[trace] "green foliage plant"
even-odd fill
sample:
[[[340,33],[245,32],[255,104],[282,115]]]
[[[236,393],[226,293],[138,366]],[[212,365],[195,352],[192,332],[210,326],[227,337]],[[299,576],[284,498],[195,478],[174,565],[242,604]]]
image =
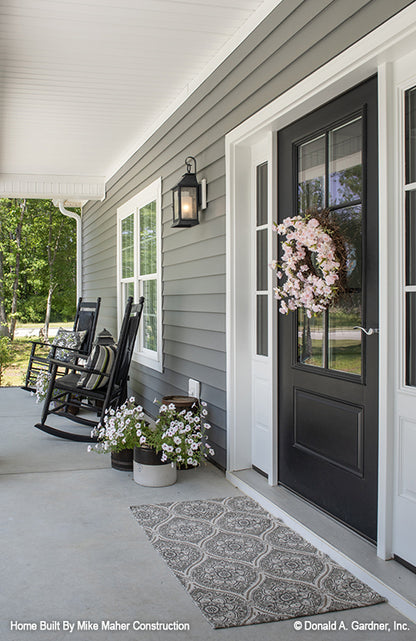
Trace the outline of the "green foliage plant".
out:
[[[0,338],[0,386],[2,383],[3,373],[6,367],[12,362],[13,358],[12,349],[12,345],[11,341],[9,337],[4,336]]]

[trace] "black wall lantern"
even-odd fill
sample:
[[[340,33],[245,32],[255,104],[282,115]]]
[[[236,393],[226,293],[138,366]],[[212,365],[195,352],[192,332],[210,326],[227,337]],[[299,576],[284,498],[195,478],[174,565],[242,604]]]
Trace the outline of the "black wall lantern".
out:
[[[196,177],[196,161],[194,157],[189,156],[185,160],[187,171],[183,176],[180,182],[172,189],[173,197],[173,222],[172,227],[190,227],[199,224],[198,213],[199,208],[206,209],[206,182],[205,178],[200,185]],[[192,161],[194,165],[194,172],[192,172]]]

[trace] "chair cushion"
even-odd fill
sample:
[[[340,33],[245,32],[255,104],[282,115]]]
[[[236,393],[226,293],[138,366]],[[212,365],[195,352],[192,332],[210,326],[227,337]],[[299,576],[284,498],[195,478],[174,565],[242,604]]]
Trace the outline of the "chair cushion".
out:
[[[62,328],[59,328],[55,337],[52,342],[52,346],[59,346],[59,348],[70,348],[73,350],[79,350],[83,342],[87,332],[85,331],[78,331],[66,330]],[[54,356],[53,354],[54,350],[50,349],[49,356],[65,362],[74,362],[75,357],[70,350],[62,349],[56,349]]]
[[[108,376],[103,376],[103,374],[109,374],[114,363],[116,352],[116,345],[101,345],[97,344],[88,359],[85,367],[88,369],[98,370],[101,374],[91,373],[83,373],[77,383],[77,387],[83,387],[86,389],[93,390],[105,386],[108,382]]]

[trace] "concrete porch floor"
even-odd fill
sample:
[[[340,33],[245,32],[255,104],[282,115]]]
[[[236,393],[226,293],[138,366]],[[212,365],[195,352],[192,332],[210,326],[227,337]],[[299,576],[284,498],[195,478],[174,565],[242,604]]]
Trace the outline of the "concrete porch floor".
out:
[[[1,564],[1,609],[0,640],[5,641],[60,641],[67,638],[76,641],[146,639],[244,641],[331,641],[338,639],[345,641],[415,641],[416,625],[387,604],[302,619],[303,630],[294,629],[294,620],[214,631],[149,541],[129,512],[130,505],[179,500],[228,496],[242,493],[211,465],[194,470],[180,472],[177,483],[171,487],[155,489],[137,486],[130,473],[111,470],[109,456],[88,453],[86,444],[66,441],[44,434],[33,427],[40,415],[40,407],[28,393],[16,388],[1,388],[0,393],[0,422]],[[133,621],[190,623],[190,631],[133,631]],[[368,623],[373,621],[389,623],[390,632],[353,630],[353,622]],[[346,630],[330,631],[304,630],[306,620],[311,624],[330,622],[344,623]],[[101,631],[101,621],[131,623],[128,631]],[[11,630],[11,622],[38,624],[36,632]],[[77,621],[99,623],[100,631],[77,631]],[[73,633],[62,630],[62,620],[76,624]],[[396,631],[393,623],[407,624],[408,630]],[[39,630],[41,620],[49,623],[49,630]]]

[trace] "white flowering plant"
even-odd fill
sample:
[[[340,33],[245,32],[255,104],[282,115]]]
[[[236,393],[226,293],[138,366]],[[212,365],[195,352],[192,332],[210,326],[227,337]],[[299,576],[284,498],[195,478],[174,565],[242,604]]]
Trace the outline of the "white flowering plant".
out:
[[[119,452],[125,449],[132,449],[148,442],[150,427],[144,417],[143,407],[136,404],[134,397],[132,397],[116,409],[111,408],[106,411],[103,421],[91,431],[91,436],[98,439],[96,446],[88,446],[89,451],[93,450],[101,453],[110,452]]]
[[[115,452],[136,447],[148,447],[161,454],[162,461],[174,461],[179,465],[196,466],[209,455],[214,455],[214,449],[207,444],[206,432],[211,428],[206,419],[208,413],[205,402],[196,403],[188,410],[178,411],[173,403],[160,405],[159,415],[154,425],[150,424],[145,418],[142,406],[136,404],[134,397],[132,397],[116,409],[111,408],[106,411],[103,421],[91,431],[92,437],[97,438],[97,442],[94,446],[88,445],[88,451],[95,451],[100,453]]]
[[[278,280],[285,280],[274,288],[275,298],[280,301],[279,313],[286,314],[299,308],[304,308],[308,317],[323,311],[333,302],[344,287],[346,264],[346,251],[342,236],[332,221],[328,210],[309,210],[302,216],[298,215],[284,219],[281,224],[273,226],[273,230],[283,237],[282,244],[283,253],[280,263],[273,260],[270,266],[276,273]]]
[[[152,444],[157,452],[162,451],[162,461],[174,461],[180,466],[186,466],[193,467],[199,465],[202,460],[215,454],[213,448],[208,444],[206,433],[211,427],[206,418],[208,414],[206,402],[202,401],[192,405],[190,409],[178,410],[174,403],[160,405],[159,414],[156,424],[156,428],[152,434]]]

